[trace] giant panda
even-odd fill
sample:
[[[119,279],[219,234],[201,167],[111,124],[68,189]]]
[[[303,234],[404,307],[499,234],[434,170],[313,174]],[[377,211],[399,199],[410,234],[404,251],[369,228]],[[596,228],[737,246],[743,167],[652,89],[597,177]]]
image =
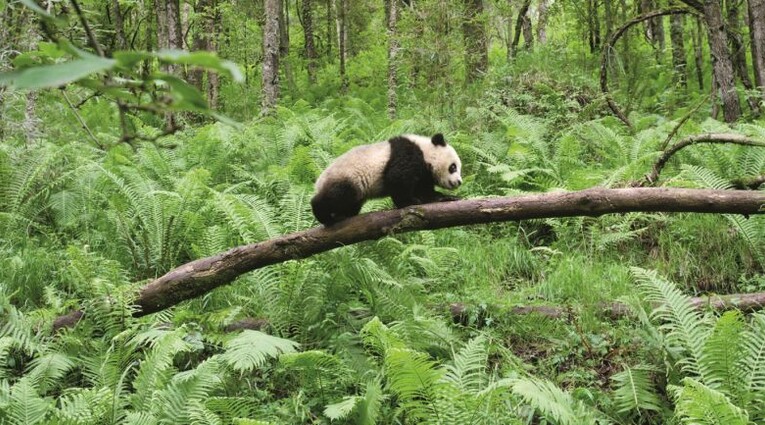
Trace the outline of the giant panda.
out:
[[[445,141],[444,136],[440,133],[430,137],[408,134],[395,137],[383,142],[358,146],[341,155],[322,172],[315,184],[316,193],[311,202],[313,214],[320,223],[328,226],[358,214],[365,201],[371,198],[390,196],[398,209],[411,205],[442,201],[452,201],[458,198],[440,193],[433,189],[435,185],[448,189],[454,189],[461,185],[461,161],[455,149]]]

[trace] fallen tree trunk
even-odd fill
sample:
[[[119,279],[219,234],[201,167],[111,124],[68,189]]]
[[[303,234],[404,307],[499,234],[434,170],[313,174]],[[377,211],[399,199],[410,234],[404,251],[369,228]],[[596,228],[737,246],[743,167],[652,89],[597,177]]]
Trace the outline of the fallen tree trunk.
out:
[[[473,224],[542,218],[582,216],[598,216],[611,213],[640,212],[678,212],[756,214],[765,213],[765,192],[656,188],[607,189],[596,188],[577,192],[563,192],[512,197],[465,200],[421,205],[360,215],[329,227],[320,226],[261,242],[238,247],[210,257],[202,258],[180,266],[143,287],[137,296],[134,316],[139,317],[166,309],[183,301],[200,296],[222,285],[228,284],[242,274],[266,266],[290,260],[305,258],[315,254],[362,241],[379,239],[387,235]],[[57,323],[67,326],[77,322],[77,311],[57,319]]]
[[[553,319],[562,318],[576,311],[564,306],[550,305],[538,305],[516,306],[507,308],[487,306],[482,308],[477,312],[469,305],[462,303],[451,303],[448,308],[454,322],[468,324],[470,317],[480,316],[481,311],[490,310],[499,310],[499,314],[522,315],[536,314]],[[765,292],[756,292],[758,293],[718,295],[695,297],[690,297],[690,303],[694,309],[706,308],[717,311],[736,309],[745,312],[753,312],[765,308]],[[612,319],[616,319],[633,314],[633,310],[626,304],[619,302],[605,302],[598,305],[601,314]]]

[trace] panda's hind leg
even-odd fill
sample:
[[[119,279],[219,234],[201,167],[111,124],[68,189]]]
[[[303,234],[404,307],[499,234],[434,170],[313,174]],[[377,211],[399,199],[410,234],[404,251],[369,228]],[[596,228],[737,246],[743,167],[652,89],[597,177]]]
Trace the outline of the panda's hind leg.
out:
[[[351,184],[346,182],[340,182],[331,185],[318,193],[312,198],[311,203],[313,213],[317,220],[326,226],[332,225],[352,216],[358,215],[363,204],[363,200],[361,195],[357,189]]]

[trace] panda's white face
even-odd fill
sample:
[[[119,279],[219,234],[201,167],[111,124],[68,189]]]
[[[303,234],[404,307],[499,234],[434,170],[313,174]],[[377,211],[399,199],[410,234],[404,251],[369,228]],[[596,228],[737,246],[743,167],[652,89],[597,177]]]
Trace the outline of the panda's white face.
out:
[[[461,171],[461,161],[455,149],[450,145],[446,144],[442,135],[439,134],[431,138],[414,135],[406,135],[404,136],[416,143],[421,149],[426,163],[430,165],[435,183],[440,187],[447,189],[455,189],[462,184]]]

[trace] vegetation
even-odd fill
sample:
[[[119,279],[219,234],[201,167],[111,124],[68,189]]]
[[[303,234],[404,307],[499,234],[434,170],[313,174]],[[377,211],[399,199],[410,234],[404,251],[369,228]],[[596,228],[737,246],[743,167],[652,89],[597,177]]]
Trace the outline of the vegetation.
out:
[[[765,216],[641,212],[593,217],[549,218],[399,234],[261,268],[200,297],[140,318],[134,317],[136,292],[145,284],[194,259],[317,226],[310,209],[313,182],[330,161],[350,147],[405,133],[444,133],[463,158],[465,182],[455,194],[472,198],[634,185],[764,191],[765,129],[758,35],[763,1],[479,1],[234,1],[194,0],[42,2],[0,0],[0,57],[0,423],[19,424],[318,424],[322,423],[375,424],[752,424],[765,422],[765,313],[698,308],[691,296],[765,292]],[[715,6],[724,13],[729,48],[742,41],[745,69],[732,77],[738,115],[726,90],[710,92],[717,70],[711,60]],[[633,24],[610,43],[611,35],[636,16],[680,6],[683,11]],[[76,309],[85,313],[75,325],[52,331],[53,320]],[[629,305],[627,314],[605,314],[603,304]],[[389,210],[391,201],[369,201],[363,211]],[[600,58],[608,67],[608,91],[601,91]],[[628,122],[615,115],[608,103],[616,104]],[[714,139],[747,143],[694,143]]]

